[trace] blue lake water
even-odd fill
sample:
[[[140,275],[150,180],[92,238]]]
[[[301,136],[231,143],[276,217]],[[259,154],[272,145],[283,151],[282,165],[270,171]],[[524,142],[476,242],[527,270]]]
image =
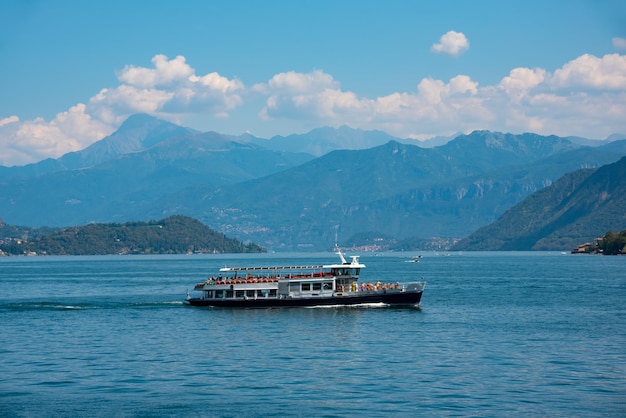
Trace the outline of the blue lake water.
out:
[[[372,307],[242,310],[188,307],[182,304],[186,291],[225,265],[314,264],[336,262],[334,253],[308,254],[63,257],[0,257],[0,417],[102,416],[107,417],[196,416],[423,416],[626,416],[626,257],[576,256],[553,253],[425,253],[420,263],[407,263],[413,254],[362,254],[362,279],[392,281],[427,280],[421,309]]]

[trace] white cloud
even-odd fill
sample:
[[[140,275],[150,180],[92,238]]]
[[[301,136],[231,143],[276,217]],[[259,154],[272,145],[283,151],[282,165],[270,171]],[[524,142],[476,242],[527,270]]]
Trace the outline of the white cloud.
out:
[[[40,118],[30,121],[0,125],[0,165],[21,165],[52,157],[58,157],[66,153],[84,148],[99,139],[112,132],[112,127],[93,119],[85,113],[85,104],[78,104],[67,111],[59,113],[52,121],[48,122]]]
[[[165,104],[175,96],[174,92],[155,89],[141,89],[128,85],[122,85],[113,89],[103,89],[95,96],[90,99],[89,103],[90,111],[102,120],[111,124],[118,124],[129,115],[135,113],[147,113],[154,114],[158,113]]]
[[[493,95],[494,104],[491,108],[497,108],[494,103],[499,103],[499,115],[505,122],[502,130],[519,131],[531,131],[543,134],[572,135],[585,136],[591,138],[601,138],[613,133],[626,131],[626,123],[623,116],[626,111],[626,56],[611,54],[600,57],[586,54],[566,63],[552,74],[543,69],[516,68],[500,82],[498,89],[504,96]]]
[[[547,72],[543,69],[516,68],[510,71],[509,76],[503,78],[498,87],[507,93],[513,101],[518,102],[531,90],[545,81]]]
[[[14,115],[9,117],[1,119],[0,120],[0,127],[8,124],[13,123],[19,122],[19,117]]]
[[[152,60],[153,68],[127,66],[117,74],[121,85],[111,88],[104,88],[84,104],[79,104],[59,114],[51,121],[46,121],[41,118],[20,122],[16,115],[0,120],[0,165],[13,165],[30,163],[49,157],[56,158],[68,152],[81,149],[109,134],[130,115],[136,113],[148,113],[165,119],[176,120],[187,114],[202,114],[208,117],[223,118],[229,116],[231,111],[243,103],[242,93],[246,91],[243,83],[236,79],[229,80],[215,72],[198,76],[181,55],[169,61],[165,55],[156,55]]]
[[[292,71],[276,74],[265,84],[258,84],[253,87],[254,91],[267,95],[288,94],[309,94],[319,92],[328,89],[338,89],[339,83],[335,81],[331,75],[327,74],[320,70],[315,70],[310,73],[299,73]]]
[[[337,126],[345,124],[362,129],[379,129],[400,137],[425,137],[481,129],[515,132],[531,131],[541,134],[575,135],[599,139],[613,133],[626,131],[626,55],[610,54],[601,57],[585,54],[563,65],[553,72],[540,68],[514,68],[496,84],[481,86],[468,75],[460,75],[444,80],[431,77],[416,81],[416,88],[377,97],[363,97],[356,92],[343,90],[339,81],[320,69],[305,73],[290,71],[276,74],[267,81],[248,88],[239,80],[225,77],[216,72],[197,75],[181,56],[170,60],[160,54],[153,59],[153,68],[127,66],[119,74],[119,85],[103,89],[85,103],[76,105],[47,121],[40,118],[24,121],[15,115],[0,119],[0,165],[24,164],[82,149],[112,132],[132,113],[144,112],[169,120],[179,121],[190,115],[199,119],[231,117],[249,99],[263,101],[262,109],[256,108],[260,121],[238,120],[241,132],[258,123],[278,130],[287,123],[302,127]]]
[[[469,93],[475,95],[478,90],[478,83],[471,80],[469,76],[464,75],[460,75],[451,79],[449,85],[449,94],[462,94]]]
[[[626,40],[625,38],[615,37],[611,39],[613,40],[612,41],[613,47],[617,50],[626,50]]]
[[[320,70],[315,70],[310,73],[298,73],[293,71],[276,74],[268,83],[255,85],[253,90],[268,96],[265,107],[261,110],[260,115],[262,119],[281,118],[290,118],[312,120],[318,120],[322,119],[332,121],[336,119],[343,109],[354,111],[359,108],[359,102],[354,93],[346,93],[339,90],[339,84],[329,75]]]
[[[439,43],[433,44],[431,50],[438,53],[441,53],[453,56],[456,56],[466,51],[469,47],[469,41],[463,33],[454,31],[450,31],[440,37]]]
[[[335,126],[345,124],[366,129],[379,129],[386,130],[393,134],[412,136],[415,126],[435,132],[439,124],[466,119],[471,122],[480,114],[488,113],[477,98],[478,84],[465,75],[456,76],[447,83],[432,78],[422,79],[415,93],[396,93],[373,99],[358,97],[355,93],[342,91],[339,85],[330,75],[317,71],[309,74],[288,73],[280,74],[258,89],[269,95],[261,115],[265,120],[280,119],[295,119],[316,122],[316,126],[327,125]]]
[[[477,129],[487,129],[514,132],[532,131],[542,134],[573,135],[601,138],[613,132],[626,132],[626,122],[623,117],[626,112],[625,56],[614,54],[598,58],[590,55],[584,55],[564,65],[552,73],[542,68],[514,68],[496,85],[481,87],[467,75],[459,75],[447,81],[426,77],[418,83],[416,92],[399,92],[376,98],[359,97],[356,93],[342,91],[338,82],[329,75],[321,73],[311,74],[287,73],[277,76],[273,80],[292,80],[289,82],[271,82],[263,86],[268,97],[262,116],[269,121],[273,119],[293,119],[315,122],[317,126],[346,124],[364,129],[380,129],[401,137],[424,137]]]
[[[425,99],[427,103],[434,105],[440,104],[442,101],[442,94],[441,94],[444,89],[445,85],[443,81],[430,78],[426,78],[421,80],[418,86],[418,91],[420,96]]]
[[[201,113],[206,112],[207,116],[224,117],[243,102],[241,95],[245,89],[243,83],[236,79],[230,80],[216,72],[203,75],[196,75],[195,70],[188,65],[184,57],[179,56],[169,61],[165,55],[157,55],[152,60],[154,68],[127,66],[118,75],[121,86],[111,89],[104,89],[96,96],[90,100],[90,106],[94,108],[94,112],[112,123],[111,117],[106,115],[117,115],[113,118],[119,122],[120,117],[124,118],[133,113],[142,112],[149,113],[166,118],[176,118],[187,113]]]
[[[149,68],[130,66],[126,66],[123,70],[118,73],[118,78],[122,83],[140,88],[148,88],[167,85],[174,82],[186,79],[193,75],[194,71],[186,62],[185,57],[179,56],[169,61],[165,55],[155,55],[151,61],[154,65],[154,68]]]
[[[626,90],[626,56],[615,54],[608,54],[601,58],[588,54],[584,54],[555,71],[551,81],[553,85],[560,88],[571,89],[575,89]]]

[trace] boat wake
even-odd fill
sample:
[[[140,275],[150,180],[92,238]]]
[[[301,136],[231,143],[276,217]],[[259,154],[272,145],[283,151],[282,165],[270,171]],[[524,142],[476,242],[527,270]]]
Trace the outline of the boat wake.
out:
[[[49,310],[55,311],[60,310],[78,310],[95,309],[98,307],[90,304],[68,304],[56,302],[22,302],[20,303],[14,303],[4,304],[0,305],[0,309],[6,310],[19,311]]]
[[[117,309],[132,308],[137,309],[148,308],[171,307],[183,306],[183,301],[175,300],[176,301],[152,302],[126,303],[79,303],[47,302],[25,302],[0,304],[0,310],[13,311],[75,311],[101,309]]]
[[[174,301],[152,302],[143,302],[137,303],[127,304],[127,306],[134,307],[152,307],[173,306],[180,306],[184,305],[184,301],[180,300],[174,300]]]

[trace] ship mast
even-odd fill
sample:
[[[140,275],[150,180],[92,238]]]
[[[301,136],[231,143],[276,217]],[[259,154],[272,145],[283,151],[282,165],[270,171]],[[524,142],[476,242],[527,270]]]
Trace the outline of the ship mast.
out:
[[[335,247],[335,252],[340,258],[342,264],[349,264],[346,260],[342,252],[341,251],[340,247],[336,244]]]

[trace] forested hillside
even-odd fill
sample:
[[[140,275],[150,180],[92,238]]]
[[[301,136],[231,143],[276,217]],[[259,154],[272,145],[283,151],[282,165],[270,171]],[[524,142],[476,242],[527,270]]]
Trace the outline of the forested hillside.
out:
[[[580,170],[567,174],[550,186],[533,194],[507,211],[496,222],[480,229],[461,241],[454,248],[458,250],[556,250],[570,249],[584,242],[590,242],[610,231],[617,232],[626,229],[626,156],[619,161],[596,169]]]
[[[228,238],[223,234],[213,230],[195,219],[183,216],[173,216],[159,221],[100,224],[63,228],[49,234],[35,234],[35,239],[12,239],[0,245],[0,250],[7,254],[70,255],[138,254],[175,254],[198,253],[250,253],[265,252],[263,248],[255,244],[247,244]]]

